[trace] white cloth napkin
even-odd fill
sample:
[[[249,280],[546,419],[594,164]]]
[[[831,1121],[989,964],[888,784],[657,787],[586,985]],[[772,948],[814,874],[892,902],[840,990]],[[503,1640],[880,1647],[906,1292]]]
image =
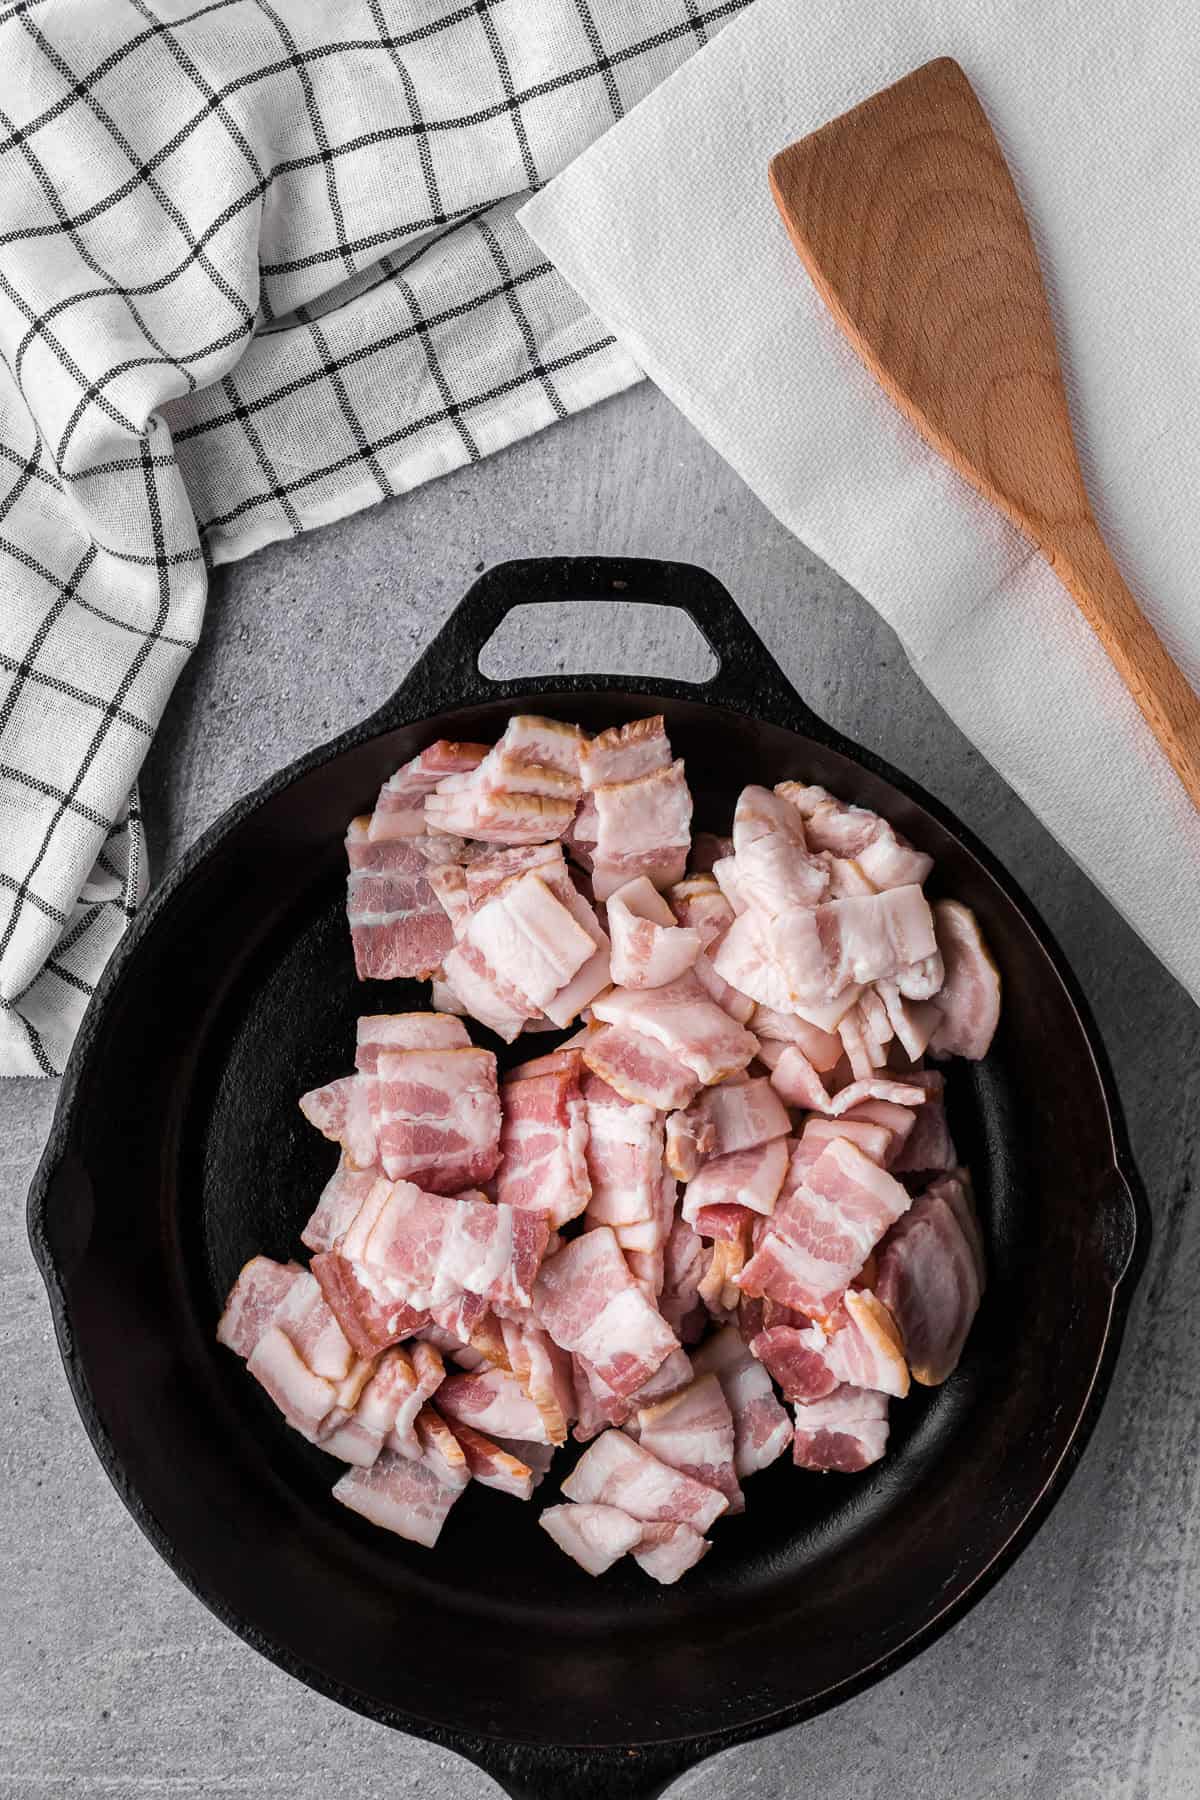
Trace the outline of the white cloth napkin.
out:
[[[165,703],[203,622],[207,567],[376,502],[497,449],[640,378],[640,371],[513,221],[518,204],[736,15],[748,0],[195,0],[0,0],[0,1074],[49,1074],[61,1068],[84,1007],[146,884],[134,782]]]
[[[778,150],[935,55],[961,62],[1001,139],[1030,218],[1054,308],[1086,480],[1103,528],[1131,586],[1190,681],[1200,690],[1200,24],[1194,0],[872,0],[760,0],[525,206],[518,218],[600,318],[780,519],[848,579],[892,624],[926,685],[1197,1000],[1200,996],[1200,820],[1095,638],[1041,556],[940,460],[884,395],[833,326],[786,235],[767,188],[767,160]]]

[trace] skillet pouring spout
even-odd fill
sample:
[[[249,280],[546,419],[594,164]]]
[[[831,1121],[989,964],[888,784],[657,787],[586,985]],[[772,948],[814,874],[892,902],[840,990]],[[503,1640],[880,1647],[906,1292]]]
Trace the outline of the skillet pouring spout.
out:
[[[29,1202],[30,1239],[45,1281],[69,1383],[98,1454],[131,1513],[181,1579],[236,1633],[303,1682],[367,1716],[466,1754],[518,1800],[650,1800],[688,1767],[730,1745],[809,1718],[868,1685],[931,1642],[1009,1566],[1062,1491],[1099,1413],[1149,1239],[1146,1210],[1103,1048],[1075,979],[1030,903],[988,850],[935,797],[816,719],[715,577],[684,564],[590,558],[509,563],[482,575],[384,707],[232,807],[152,893],[111,961],[83,1023]],[[948,1064],[947,1103],[958,1151],[974,1172],[987,1252],[988,1289],[957,1370],[898,1409],[886,1459],[861,1476],[802,1479],[783,1461],[755,1477],[753,1504],[682,1584],[658,1589],[621,1564],[596,1581],[565,1560],[536,1522],[558,1485],[550,1479],[530,1504],[468,1488],[433,1553],[385,1535],[331,1500],[336,1466],[285,1426],[213,1335],[225,1294],[250,1254],[290,1257],[335,1153],[298,1115],[297,1097],[348,1067],[357,1015],[429,1006],[424,985],[357,982],[345,916],[344,831],[396,767],[439,738],[494,742],[514,711],[576,721],[589,732],[660,712],[694,794],[696,829],[725,832],[741,787],[800,778],[880,813],[935,862],[930,888],[973,909],[1004,980],[1001,1026],[984,1062]],[[512,608],[599,600],[680,607],[712,646],[720,667],[707,683],[590,674],[491,681],[479,671],[479,652]]]

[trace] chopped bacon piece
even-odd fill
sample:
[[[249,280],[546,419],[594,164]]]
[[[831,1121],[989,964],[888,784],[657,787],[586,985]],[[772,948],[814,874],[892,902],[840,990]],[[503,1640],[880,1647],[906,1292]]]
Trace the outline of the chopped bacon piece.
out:
[[[572,1357],[553,1342],[545,1331],[526,1316],[520,1320],[506,1319],[500,1323],[509,1367],[538,1411],[550,1442],[557,1445],[565,1441],[569,1424],[576,1411]]]
[[[525,1392],[516,1376],[501,1369],[493,1369],[451,1376],[438,1389],[438,1408],[453,1423],[463,1422],[488,1435],[542,1442],[550,1441],[543,1417],[534,1403]]]
[[[647,875],[656,887],[666,887],[683,878],[691,839],[692,798],[687,784],[682,760],[632,779],[598,785],[593,791],[597,815],[597,840],[592,872],[596,898],[602,901],[637,875]]]
[[[580,1088],[581,1054],[572,1051],[559,1068],[505,1082],[502,1092],[501,1160],[496,1190],[499,1201],[544,1213],[556,1229],[580,1214],[588,1205],[592,1193],[588,1161],[589,1113]]]
[[[764,787],[750,786],[743,790],[736,807],[733,826],[735,879],[740,898],[769,918],[796,906],[812,907],[822,899],[830,882],[827,861],[809,854],[802,820],[796,809]]]
[[[469,1047],[471,1039],[460,1017],[434,1011],[360,1016],[356,1023],[356,1070],[369,1077],[378,1074],[380,1053],[404,1049],[442,1050]]]
[[[711,1547],[711,1543],[689,1525],[670,1522],[657,1522],[643,1526],[641,1538],[632,1553],[635,1561],[644,1572],[663,1585],[671,1585],[701,1560]]]
[[[662,1111],[684,1108],[693,1099],[700,1084],[699,1079],[682,1066],[671,1052],[632,1028],[607,1026],[591,1033],[583,1051],[584,1060],[593,1072],[625,1099]]]
[[[832,1392],[838,1383],[826,1360],[827,1337],[819,1325],[792,1326],[776,1325],[759,1333],[750,1344],[751,1353],[760,1361],[780,1387],[786,1400],[807,1402],[817,1400]]]
[[[544,1216],[478,1199],[455,1199],[426,1193],[410,1182],[391,1183],[377,1217],[370,1225],[358,1257],[379,1271],[415,1307],[436,1307],[465,1293],[480,1296],[488,1305],[520,1308],[530,1305],[534,1281],[549,1232]],[[340,1247],[349,1255],[346,1238]]]
[[[944,1100],[944,1080],[938,1071],[914,1071],[904,1079],[925,1088],[927,1099],[917,1111],[914,1127],[890,1164],[896,1174],[936,1173],[955,1169],[958,1164],[958,1156],[948,1125]]]
[[[395,1395],[396,1405],[391,1427],[386,1439],[386,1447],[401,1454],[419,1456],[420,1446],[415,1434],[416,1420],[425,1404],[444,1382],[445,1372],[441,1353],[431,1344],[419,1341],[413,1344],[411,1352],[404,1346],[393,1346],[380,1361],[388,1363],[388,1390]]]
[[[462,1489],[445,1484],[427,1463],[384,1450],[369,1468],[352,1468],[332,1489],[333,1497],[374,1524],[425,1547],[433,1547],[450,1510]]]
[[[717,1375],[733,1418],[735,1436],[734,1459],[736,1472],[741,1479],[767,1466],[778,1458],[792,1440],[792,1422],[777,1397],[766,1369],[753,1357],[735,1326],[727,1326],[718,1331],[695,1352],[692,1362],[698,1376],[709,1373]]]
[[[480,786],[447,792],[433,792],[425,802],[425,823],[429,832],[451,834],[500,845],[532,844],[562,837],[574,818],[576,801],[573,797],[553,797],[542,793],[491,789]]]
[[[665,1274],[664,1261],[664,1252],[662,1247],[646,1250],[629,1247],[623,1244],[622,1249],[631,1272],[652,1301],[657,1301],[661,1293]]]
[[[594,1002],[593,1015],[605,1023],[622,1026],[660,1045],[705,1084],[712,1084],[745,1067],[757,1051],[757,1041],[705,995],[692,971],[675,981],[648,993],[614,989]]]
[[[457,832],[464,837],[505,845],[530,844],[560,837],[571,823],[581,788],[578,770],[579,728],[528,716],[511,718],[503,736],[472,772],[448,775],[425,800],[426,829]]]
[[[470,1476],[484,1485],[527,1501],[531,1499],[538,1477],[534,1470],[510,1450],[461,1421],[449,1421],[449,1427],[461,1447]]]
[[[702,1229],[697,1214],[710,1207],[738,1206],[760,1214],[772,1214],[788,1171],[790,1144],[786,1138],[778,1137],[752,1148],[710,1158],[686,1188],[682,1210],[684,1219]]]
[[[606,1082],[589,1072],[582,1087],[588,1127],[587,1160],[591,1191],[588,1219],[616,1227],[654,1219],[659,1202],[663,1165],[663,1125],[653,1106],[627,1100]]]
[[[981,1296],[986,1286],[986,1266],[983,1235],[976,1206],[969,1171],[964,1168],[957,1168],[953,1175],[945,1175],[930,1183],[926,1193],[944,1198],[954,1214],[971,1249],[977,1272]]]
[[[368,819],[353,820],[346,841],[349,864],[347,910],[359,979],[423,978],[434,973],[454,941],[449,921],[428,879],[432,867],[457,860],[461,847],[456,839],[442,835],[400,837],[371,842]]]
[[[431,1405],[424,1405],[418,1413],[415,1422],[415,1436],[420,1457],[444,1484],[459,1491],[466,1486],[472,1477],[465,1452],[450,1424]]]
[[[905,1360],[901,1334],[889,1311],[870,1290],[847,1289],[843,1302],[848,1318],[829,1338],[825,1354],[827,1365],[838,1381],[903,1397],[909,1390],[909,1370]]]
[[[840,858],[852,858],[876,890],[923,883],[932,868],[932,858],[916,850],[894,831],[890,823],[871,811],[837,801],[823,789],[792,782],[780,783],[774,791],[798,810],[804,818],[808,843],[812,849],[829,852]]]
[[[561,1487],[565,1497],[581,1502],[615,1505],[638,1520],[683,1522],[702,1532],[728,1509],[728,1499],[722,1492],[668,1466],[620,1431],[608,1430],[592,1443]]]
[[[876,1293],[898,1324],[913,1377],[924,1386],[943,1383],[956,1367],[982,1293],[976,1252],[945,1192],[932,1190],[914,1202],[910,1212],[894,1225],[880,1250]]]
[[[368,835],[371,842],[425,835],[424,800],[447,775],[469,772],[477,767],[487,753],[487,745],[438,740],[402,766],[384,783],[371,816]]]
[[[530,871],[498,889],[471,913],[463,929],[463,942],[479,951],[494,972],[513,986],[537,1008],[544,1008],[596,954],[595,936],[583,927],[535,871]]]
[[[623,1426],[632,1430],[639,1408],[663,1399],[689,1385],[694,1377],[691,1362],[683,1348],[677,1348],[668,1355],[650,1377],[630,1394],[622,1395],[615,1392],[582,1356],[572,1358],[575,1374],[575,1390],[578,1397],[580,1417],[573,1434],[579,1442],[587,1442],[606,1426]]]
[[[943,1015],[933,1000],[921,1001],[907,999],[901,994],[897,980],[880,979],[874,986],[884,1006],[894,1034],[908,1057],[916,1061],[923,1055]]]
[[[376,1163],[378,1152],[376,1125],[371,1109],[369,1084],[362,1076],[355,1074],[344,1077],[302,1095],[299,1104],[301,1112],[323,1135],[341,1147],[345,1162],[355,1169],[368,1170]]]
[[[392,1180],[412,1179],[432,1192],[452,1194],[491,1176],[499,1166],[501,1118],[494,1053],[471,1045],[453,1049],[380,1050],[378,1057],[377,1122],[380,1161]]]
[[[296,1263],[280,1264],[264,1256],[255,1256],[243,1266],[227,1298],[216,1332],[217,1339],[244,1360],[249,1357],[258,1341],[270,1327],[276,1314],[296,1282],[304,1276],[304,1270]]]
[[[926,1096],[925,1088],[891,1079],[873,1077],[864,1081],[856,1081],[839,1090],[835,1097],[820,1109],[832,1118],[840,1118],[865,1101],[887,1102],[897,1106],[914,1107],[923,1103]]]
[[[675,1396],[638,1411],[639,1444],[666,1464],[727,1495],[731,1515],[743,1511],[745,1503],[734,1466],[734,1426],[731,1411],[715,1373],[701,1376]]]
[[[793,1013],[777,1012],[766,1006],[756,1005],[748,1025],[761,1044],[764,1040],[797,1044],[818,1074],[825,1074],[834,1069],[843,1055],[841,1040],[835,1033],[822,1030]]]
[[[661,1313],[682,1344],[696,1343],[702,1335],[705,1323],[703,1304],[699,1300],[699,1287],[705,1271],[706,1256],[703,1241],[694,1229],[681,1218],[674,1218],[664,1248],[664,1279],[658,1303]]]
[[[960,1055],[976,1061],[986,1055],[997,1026],[1000,1007],[1000,977],[972,912],[958,902],[943,899],[933,907],[937,947],[944,961],[944,982],[932,998],[942,1016],[929,1044],[936,1055]]]
[[[719,1157],[754,1148],[790,1134],[791,1125],[787,1114],[767,1077],[719,1084],[708,1089],[690,1110],[709,1121],[714,1129],[716,1139],[712,1153]]]
[[[581,745],[579,760],[581,777],[586,791],[601,786],[628,782],[671,766],[672,756],[662,715],[656,715],[606,729]]]
[[[538,1015],[539,1009],[524,994],[492,968],[483,954],[475,946],[465,942],[458,942],[446,954],[443,964],[443,976],[467,1012],[509,1043],[518,1036],[528,1021]]]
[[[537,1522],[563,1551],[593,1577],[603,1574],[641,1541],[643,1525],[616,1506],[597,1504],[565,1504],[545,1509]]]
[[[411,1335],[430,1321],[427,1310],[412,1307],[389,1292],[382,1282],[376,1281],[367,1265],[352,1262],[334,1251],[325,1251],[313,1257],[311,1267],[324,1297],[348,1342],[360,1357],[371,1358],[387,1347]]]
[[[839,1139],[855,1144],[871,1161],[882,1167],[888,1166],[894,1147],[894,1137],[889,1127],[873,1120],[844,1118],[835,1120],[814,1113],[806,1121],[800,1140],[808,1157],[807,1166],[811,1166],[829,1144]]]
[[[247,1359],[247,1370],[262,1386],[292,1425],[310,1435],[315,1435],[336,1404],[336,1386],[331,1379],[315,1374],[288,1335],[278,1325],[272,1325],[261,1335]]]
[[[712,953],[712,965],[717,976],[764,1008],[783,1014],[793,1006],[792,993],[776,958],[770,939],[770,923],[756,909],[741,910]]]
[[[693,1106],[685,1110],[673,1112],[667,1117],[665,1127],[665,1159],[667,1168],[678,1180],[689,1181],[696,1175],[705,1157],[716,1150],[717,1136],[715,1125],[700,1109]]]
[[[880,1160],[885,1168],[894,1169],[896,1160],[916,1126],[919,1114],[907,1107],[882,1100],[868,1100],[861,1102],[849,1110],[838,1123],[838,1127],[872,1125],[881,1127],[890,1134],[891,1140],[881,1157],[873,1155],[871,1160]]]
[[[703,945],[696,929],[679,927],[668,904],[644,875],[615,891],[607,902],[607,917],[612,939],[611,976],[614,983],[627,988],[659,988],[683,975],[696,961]]]
[[[670,888],[666,896],[675,919],[680,926],[696,930],[705,949],[711,949],[731,926],[735,917],[734,910],[722,892],[714,876],[710,874],[692,874]]]
[[[820,1002],[833,999],[849,986],[891,976],[937,950],[931,910],[919,886],[909,885],[878,894],[828,901],[815,908],[792,907],[770,922],[766,934],[767,944],[783,976],[792,1002]]]
[[[880,1238],[911,1203],[902,1186],[842,1136],[831,1141],[812,1165],[791,1171],[773,1215],[738,1283],[744,1292],[767,1296],[806,1313],[828,1313]]]
[[[649,1378],[678,1343],[673,1334],[630,1272],[611,1228],[601,1226],[569,1242],[542,1265],[533,1297],[538,1321],[560,1347],[585,1358],[604,1382],[619,1395],[631,1394]]]
[[[820,1075],[798,1043],[789,1043],[779,1046],[779,1056],[773,1060],[770,1077],[771,1086],[785,1103],[791,1106],[802,1109],[828,1110],[831,1103],[829,1093]]]
[[[860,1390],[844,1383],[820,1400],[797,1405],[793,1450],[795,1465],[814,1471],[859,1472],[882,1458],[888,1435],[888,1397],[881,1392]]]
[[[282,1330],[312,1372],[338,1384],[349,1375],[354,1361],[354,1354],[333,1313],[326,1303],[318,1283],[310,1272],[305,1271],[292,1283],[272,1317],[271,1326]]]

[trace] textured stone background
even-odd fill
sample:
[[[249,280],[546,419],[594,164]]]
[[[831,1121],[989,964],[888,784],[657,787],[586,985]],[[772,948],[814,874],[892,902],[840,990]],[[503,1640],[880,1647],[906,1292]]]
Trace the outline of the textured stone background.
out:
[[[825,1800],[999,1800],[1192,1800],[1200,1751],[1199,1350],[1194,1297],[1200,1272],[1200,1218],[1192,1204],[1200,1153],[1200,1014],[922,690],[892,636],[860,599],[778,526],[659,394],[644,386],[475,468],[223,573],[214,584],[204,642],[176,694],[147,768],[145,790],[156,870],[161,870],[225,808],[277,767],[379,704],[482,565],[518,555],[595,552],[690,558],[720,575],[814,710],[926,783],[1005,860],[1055,930],[1100,1017],[1156,1218],[1157,1238],[1114,1389],[1079,1474],[1035,1544],[971,1615],[916,1663],[818,1722],[732,1752],[681,1780],[672,1800],[819,1794]],[[462,1800],[499,1791],[466,1762],[341,1711],[269,1666],[213,1620],[160,1563],[111,1492],[70,1404],[24,1229],[24,1197],[55,1104],[52,1085],[11,1082],[0,1093],[0,1796],[251,1797]],[[703,656],[666,615],[629,622],[571,610],[569,639],[559,619],[527,621],[486,659],[493,674],[579,669],[703,673]]]

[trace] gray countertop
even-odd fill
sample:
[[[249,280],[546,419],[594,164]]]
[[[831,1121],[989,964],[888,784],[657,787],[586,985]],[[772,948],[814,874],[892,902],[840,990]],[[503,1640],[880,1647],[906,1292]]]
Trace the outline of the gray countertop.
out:
[[[263,776],[370,711],[389,692],[480,567],[516,555],[596,552],[682,558],[709,566],[727,584],[800,692],[831,722],[912,774],[957,811],[1008,865],[1056,932],[1095,1009],[1113,1062],[1158,1232],[1114,1387],[1080,1472],[1030,1550],[970,1615],[914,1664],[818,1721],[731,1752],[680,1780],[673,1800],[819,1793],[823,1800],[971,1800],[1019,1794],[1065,1800],[1190,1800],[1200,1762],[1200,1344],[1194,1299],[1200,1264],[1200,1014],[918,684],[892,634],[860,599],[774,521],[662,397],[646,385],[471,469],[217,575],[202,644],[178,688],[146,767],[144,792],[156,872]],[[0,1796],[264,1796],[459,1799],[499,1791],[463,1760],[344,1712],[269,1665],[216,1622],[161,1563],[110,1490],[69,1399],[24,1230],[24,1197],[54,1108],[54,1085],[17,1081],[0,1088]],[[594,615],[527,619],[492,649],[491,673],[584,669],[698,674],[704,659],[669,615],[619,621],[599,608]]]

